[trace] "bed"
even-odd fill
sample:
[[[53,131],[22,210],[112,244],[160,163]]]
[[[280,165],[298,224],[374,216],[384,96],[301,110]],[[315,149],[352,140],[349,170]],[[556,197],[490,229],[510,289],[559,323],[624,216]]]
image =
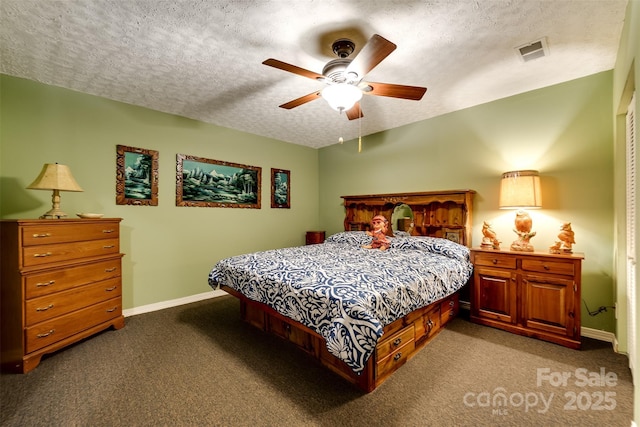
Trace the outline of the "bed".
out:
[[[325,366],[366,392],[371,392],[429,342],[459,310],[459,292],[471,278],[472,268],[469,256],[472,190],[447,192],[411,193],[359,196],[345,196],[345,230],[329,236],[324,243],[245,254],[221,260],[210,271],[208,283],[214,288],[220,288],[239,298],[242,319],[255,326],[292,342]],[[396,224],[389,232],[390,247],[385,251],[362,248],[372,240],[366,233],[371,217],[381,214]],[[409,207],[410,222],[406,220],[407,210],[403,210],[402,218],[393,218],[399,206]]]

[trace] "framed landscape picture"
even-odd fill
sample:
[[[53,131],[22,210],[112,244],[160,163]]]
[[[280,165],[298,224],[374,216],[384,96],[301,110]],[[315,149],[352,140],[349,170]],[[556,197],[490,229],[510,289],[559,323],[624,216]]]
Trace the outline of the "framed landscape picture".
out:
[[[176,159],[177,163],[176,170],[176,206],[247,208],[261,209],[261,168],[257,167],[181,154],[177,154]]]
[[[290,171],[281,169],[277,169],[271,168],[271,208],[290,208]]]
[[[159,155],[158,151],[132,147],[121,145],[117,145],[116,174],[116,204],[121,205],[139,205],[158,206],[158,159]]]

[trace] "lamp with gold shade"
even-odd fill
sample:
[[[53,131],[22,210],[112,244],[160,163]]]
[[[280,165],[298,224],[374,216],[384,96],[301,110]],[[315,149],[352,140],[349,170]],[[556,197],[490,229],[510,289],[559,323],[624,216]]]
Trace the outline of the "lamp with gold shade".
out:
[[[53,190],[52,201],[52,209],[47,212],[40,217],[42,219],[54,219],[68,217],[60,208],[60,191],[66,191],[81,192],[83,191],[72,175],[68,166],[56,163],[52,164],[49,163],[44,165],[38,177],[27,187],[28,189]]]
[[[525,208],[542,208],[541,195],[540,180],[538,171],[532,170],[523,170],[521,171],[512,171],[503,173],[501,180],[499,205],[500,209],[518,209],[516,215],[514,232],[519,236],[512,244],[510,249],[516,251],[533,252],[534,249],[529,240],[537,234],[531,231],[532,225],[532,220]]]

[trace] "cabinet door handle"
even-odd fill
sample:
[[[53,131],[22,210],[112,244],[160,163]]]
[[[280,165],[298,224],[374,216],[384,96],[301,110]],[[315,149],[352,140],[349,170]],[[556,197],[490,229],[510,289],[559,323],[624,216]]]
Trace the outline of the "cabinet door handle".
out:
[[[36,308],[37,313],[38,312],[41,312],[46,311],[54,307],[54,305],[52,304],[47,305],[49,306],[44,307],[40,307]]]
[[[49,237],[52,235],[49,233],[44,233],[40,234],[33,234],[33,237],[36,238],[44,238]]]
[[[45,252],[47,253],[38,254],[34,254],[33,257],[48,257],[52,255],[52,253],[50,252]]]
[[[55,282],[55,280],[51,280],[47,282],[42,282],[35,284],[35,287],[44,287],[53,285]]]
[[[55,329],[52,329],[47,332],[39,334],[37,334],[38,339],[39,338],[43,338],[47,337],[51,335],[55,332]]]

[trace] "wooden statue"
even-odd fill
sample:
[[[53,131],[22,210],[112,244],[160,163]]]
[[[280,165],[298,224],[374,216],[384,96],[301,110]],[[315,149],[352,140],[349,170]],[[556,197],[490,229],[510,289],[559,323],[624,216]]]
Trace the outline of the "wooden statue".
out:
[[[571,223],[563,223],[560,229],[561,230],[558,236],[557,236],[561,243],[560,249],[564,253],[572,253],[572,245],[575,244],[574,233],[571,227]]]
[[[491,224],[484,220],[482,231],[483,237],[481,247],[485,249],[500,249],[500,242],[497,238],[495,231],[491,228]]]

